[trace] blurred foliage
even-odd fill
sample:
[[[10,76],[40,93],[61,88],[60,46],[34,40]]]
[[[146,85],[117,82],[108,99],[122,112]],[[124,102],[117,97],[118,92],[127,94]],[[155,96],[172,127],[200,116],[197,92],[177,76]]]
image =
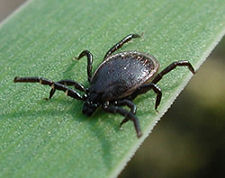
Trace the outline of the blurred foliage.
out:
[[[225,134],[225,72],[225,37],[209,57],[183,92],[177,99],[171,108],[154,129],[150,137],[145,142],[137,152],[133,159],[129,162],[125,170],[121,173],[120,178],[145,177],[188,177],[223,177],[225,174],[225,152],[224,154],[225,144],[224,140]]]
[[[3,20],[11,13],[19,6],[26,1],[24,0],[0,0],[0,23]]]

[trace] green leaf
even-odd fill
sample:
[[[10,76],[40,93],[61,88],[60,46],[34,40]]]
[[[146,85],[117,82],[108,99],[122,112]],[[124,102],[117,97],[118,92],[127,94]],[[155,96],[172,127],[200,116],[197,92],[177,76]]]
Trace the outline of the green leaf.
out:
[[[56,81],[62,79],[73,79],[88,86],[86,71],[86,60],[72,61],[73,57],[78,55],[84,49],[89,49],[94,55],[94,70],[100,64],[106,51],[114,44],[129,33],[141,33],[143,38],[134,40],[118,51],[134,50],[152,54],[159,60],[162,69],[174,61],[179,60],[189,60],[197,70],[208,55],[225,33],[225,2],[218,0],[213,1],[209,0],[190,1],[168,0],[113,1],[95,0],[86,1],[78,0],[74,1],[66,0],[62,1],[50,0],[35,0],[29,1],[2,24],[0,28],[0,64],[1,68],[0,85],[0,177],[116,177],[142,142],[149,134],[153,127],[185,86],[193,74],[185,67],[178,68],[163,78],[158,84],[164,93],[158,114],[154,109],[155,94],[151,91],[134,100],[138,109],[137,113],[143,133],[142,137],[138,140],[132,122],[127,122],[120,131],[119,124],[124,117],[118,115],[108,114],[99,109],[92,117],[88,118],[82,114],[82,102],[67,97],[61,92],[57,92],[53,99],[49,101],[42,99],[48,96],[50,88],[46,86],[35,84],[13,83],[13,77],[18,76],[41,76]]]

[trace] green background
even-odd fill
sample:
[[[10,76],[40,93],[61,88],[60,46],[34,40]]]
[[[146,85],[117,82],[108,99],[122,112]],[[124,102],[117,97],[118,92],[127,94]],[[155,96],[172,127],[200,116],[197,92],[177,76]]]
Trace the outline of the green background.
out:
[[[81,114],[81,103],[67,98],[61,93],[57,94],[52,101],[48,102],[41,99],[48,95],[49,89],[39,85],[20,84],[16,85],[11,82],[15,75],[36,75],[58,80],[64,78],[71,78],[86,84],[86,61],[72,62],[71,58],[84,49],[89,49],[94,53],[95,61],[94,67],[96,68],[105,52],[113,44],[129,33],[134,32],[143,34],[143,38],[125,46],[122,50],[138,50],[144,52],[148,51],[158,58],[163,68],[173,61],[179,59],[189,59],[197,68],[221,34],[224,26],[224,3],[220,1],[211,2],[203,1],[188,1],[184,2],[178,1],[153,1],[146,3],[148,1],[125,1],[121,2],[93,1],[46,1],[36,0],[29,3],[27,7],[12,17],[1,26],[0,37],[1,46],[0,50],[1,70],[0,97],[1,101],[0,126],[0,163],[1,177],[10,176],[25,177],[34,176],[38,177],[45,176],[88,176],[97,177],[103,175],[115,175],[134,149],[143,139],[137,139],[131,122],[125,125],[123,130],[118,130],[118,125],[122,118],[99,111],[91,118],[87,118]],[[158,114],[154,112],[153,105],[155,95],[152,92],[135,100],[138,106],[138,113],[145,136],[166,109],[190,76],[186,69],[178,69],[159,84],[163,91],[163,100]],[[153,163],[145,163],[147,170],[141,171],[145,176],[149,173],[154,174],[154,170],[160,170],[155,175],[181,175],[185,173],[180,167],[169,167],[169,165],[180,165],[179,158],[183,158],[178,154],[173,157],[169,157],[169,153],[162,154],[167,149],[161,144],[173,140],[176,146],[184,140],[184,136],[176,141],[173,133],[169,140],[166,136],[157,148],[159,154]],[[176,115],[180,116],[181,124],[192,123],[187,106],[176,109]],[[189,163],[184,158],[186,165],[182,169],[193,171],[204,168],[204,164],[199,163],[200,158],[193,158],[194,163]],[[197,115],[201,105],[192,94],[186,98],[195,98],[186,104],[191,107],[195,102],[193,115]],[[135,168],[146,168],[139,163],[128,172],[133,175],[138,172]],[[208,110],[213,112],[209,120],[215,115],[219,119],[217,109]],[[215,152],[220,153],[215,148],[219,148],[220,144],[212,143],[216,147],[209,147]],[[195,88],[200,88],[199,85],[208,84],[208,77]],[[181,153],[187,147],[184,142],[180,147]],[[161,159],[162,168],[154,168]],[[164,132],[167,137],[173,128],[173,127]],[[214,126],[209,124],[205,132],[209,131]],[[199,124],[196,132],[203,135],[198,128],[204,124]],[[171,164],[171,161],[175,162],[175,158],[179,159],[177,164]],[[145,152],[144,158],[153,154]],[[171,118],[170,123],[165,125],[175,125]],[[201,116],[199,120],[205,121],[205,117]],[[168,162],[160,158],[170,158]],[[197,142],[201,141],[205,138],[201,137]],[[175,147],[173,152],[179,153]],[[151,141],[151,145],[158,145]],[[180,130],[185,130],[185,125]],[[192,140],[189,135],[188,140]]]

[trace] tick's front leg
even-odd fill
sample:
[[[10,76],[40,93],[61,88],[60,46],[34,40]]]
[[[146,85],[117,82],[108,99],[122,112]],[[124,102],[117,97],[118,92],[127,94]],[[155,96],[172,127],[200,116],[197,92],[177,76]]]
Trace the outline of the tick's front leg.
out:
[[[66,86],[74,86],[74,88],[86,93],[86,90],[84,86],[75,81],[71,80],[61,80],[56,83],[58,83],[62,84]],[[57,89],[52,88],[50,92],[49,98],[46,99],[51,99],[54,94],[56,90]]]
[[[81,100],[85,100],[84,96],[81,96],[78,92],[67,87],[59,83],[55,82],[52,81],[44,78],[38,77],[15,77],[14,80],[15,83],[19,82],[34,83],[39,83],[43,85],[47,85],[51,87],[52,87],[53,90],[59,90],[64,91],[66,95],[71,97],[75,99]]]

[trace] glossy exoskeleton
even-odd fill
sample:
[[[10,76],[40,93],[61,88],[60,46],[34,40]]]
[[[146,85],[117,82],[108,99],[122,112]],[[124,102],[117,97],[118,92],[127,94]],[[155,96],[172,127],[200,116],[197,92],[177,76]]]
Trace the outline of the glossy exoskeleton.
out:
[[[194,75],[194,69],[188,61],[178,61],[174,62],[157,74],[159,68],[159,64],[155,58],[151,55],[134,51],[126,52],[122,52],[113,55],[112,53],[123,46],[122,45],[134,38],[141,37],[137,34],[130,34],[117,43],[111,48],[108,51],[104,57],[105,58],[92,76],[92,68],[93,56],[87,49],[81,52],[77,59],[87,56],[87,70],[88,80],[90,84],[90,88],[87,88],[75,81],[71,80],[62,80],[55,82],[44,78],[36,77],[15,77],[13,82],[38,82],[44,85],[49,85],[51,88],[49,99],[52,97],[56,90],[62,90],[69,96],[75,99],[84,101],[83,109],[82,112],[90,117],[95,111],[99,107],[103,108],[104,111],[112,113],[119,113],[125,117],[120,124],[120,127],[129,120],[133,121],[138,138],[142,135],[138,119],[135,115],[136,113],[136,105],[131,101],[139,95],[145,93],[151,89],[155,92],[157,96],[156,98],[155,109],[159,106],[162,94],[160,88],[156,85],[162,78],[166,74],[172,70],[177,66],[187,66]],[[85,94],[80,95],[76,90],[68,88],[67,86],[73,86]],[[120,106],[129,106],[130,111],[125,110]]]

